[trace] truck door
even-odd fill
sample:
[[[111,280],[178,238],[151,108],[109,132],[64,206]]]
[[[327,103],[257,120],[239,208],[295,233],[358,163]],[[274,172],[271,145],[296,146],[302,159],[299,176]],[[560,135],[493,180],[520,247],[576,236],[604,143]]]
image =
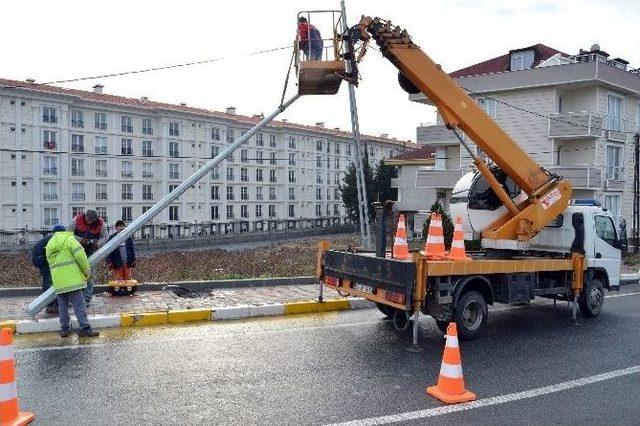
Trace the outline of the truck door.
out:
[[[596,235],[594,239],[594,259],[593,263],[595,267],[605,269],[609,278],[609,285],[616,288],[619,284],[619,277],[621,253],[615,227],[612,218],[608,216],[595,214],[594,219],[595,231]]]

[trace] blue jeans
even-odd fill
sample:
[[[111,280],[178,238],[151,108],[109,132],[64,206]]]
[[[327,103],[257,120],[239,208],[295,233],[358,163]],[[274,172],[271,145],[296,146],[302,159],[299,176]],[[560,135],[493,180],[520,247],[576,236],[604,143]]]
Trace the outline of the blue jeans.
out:
[[[88,321],[85,302],[83,295],[83,290],[76,290],[71,292],[59,294],[57,296],[59,318],[62,331],[71,331],[70,317],[68,311],[70,303],[72,305],[77,319],[81,329],[87,331],[92,329]]]

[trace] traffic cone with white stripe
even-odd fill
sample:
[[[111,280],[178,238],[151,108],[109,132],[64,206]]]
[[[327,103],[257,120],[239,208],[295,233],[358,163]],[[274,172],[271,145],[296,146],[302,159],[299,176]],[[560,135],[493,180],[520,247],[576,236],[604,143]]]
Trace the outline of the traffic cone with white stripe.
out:
[[[476,395],[465,389],[461,363],[461,358],[459,349],[456,324],[452,321],[447,328],[447,338],[437,385],[433,386],[427,388],[427,393],[444,402],[450,404],[466,402],[476,400]]]
[[[431,213],[427,238],[424,251],[427,258],[431,260],[442,260],[445,256],[444,235],[443,233],[442,220],[439,214]]]
[[[466,255],[465,247],[464,242],[464,234],[462,226],[462,217],[457,217],[456,219],[450,253],[446,256],[448,260],[461,261],[468,261],[473,259]]]
[[[9,328],[3,328],[0,332],[0,426],[20,426],[30,424],[34,419],[34,414],[26,412],[20,412],[15,381],[15,372],[12,343],[12,330]]]
[[[393,258],[401,260],[410,259],[411,257],[408,249],[406,227],[405,222],[404,215],[400,214],[399,216],[397,228],[393,246],[392,248]]]

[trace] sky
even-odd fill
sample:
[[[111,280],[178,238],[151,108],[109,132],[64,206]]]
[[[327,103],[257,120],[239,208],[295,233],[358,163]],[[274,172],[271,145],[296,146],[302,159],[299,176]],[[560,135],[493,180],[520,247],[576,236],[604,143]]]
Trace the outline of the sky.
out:
[[[215,58],[226,58],[209,64],[59,85],[87,90],[97,83],[103,84],[105,93],[133,97],[148,96],[153,100],[223,111],[227,106],[235,106],[239,114],[249,115],[273,112],[279,103],[291,54],[290,49],[250,56],[251,52],[293,45],[297,12],[311,10],[336,10],[340,8],[340,0],[236,0],[232,1],[164,0],[0,0],[0,77],[21,80],[31,78],[44,82],[161,66]],[[631,67],[640,67],[640,0],[558,0],[554,1],[510,0],[463,1],[459,0],[345,0],[349,25],[354,25],[362,14],[386,18],[406,29],[418,45],[448,72],[506,53],[511,49],[542,43],[572,55],[597,43],[613,57],[621,57],[631,62]],[[370,49],[359,68],[362,79],[356,92],[360,129],[363,134],[376,135],[386,133],[399,139],[416,141],[416,126],[436,121],[433,108],[410,101],[397,83],[397,70],[377,51]],[[351,130],[347,89],[344,83],[336,96],[304,96],[280,116],[294,122],[311,125],[322,120],[328,126]],[[295,91],[295,85],[289,84],[289,96]],[[319,28],[326,34],[329,28]]]

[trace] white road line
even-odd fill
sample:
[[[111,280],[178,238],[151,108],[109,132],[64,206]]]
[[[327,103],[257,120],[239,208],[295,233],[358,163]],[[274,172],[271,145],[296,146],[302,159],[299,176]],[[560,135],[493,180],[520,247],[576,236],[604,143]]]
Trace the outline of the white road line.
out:
[[[628,296],[640,295],[640,292],[631,292],[633,293],[628,293],[612,295],[605,296],[605,298],[616,298]]]
[[[443,406],[434,408],[385,416],[368,418],[330,425],[331,426],[361,426],[380,425],[433,417],[480,408],[522,400],[559,392],[619,377],[640,373],[640,365],[636,365],[628,368],[612,371],[597,375],[564,382],[520,392],[513,393],[482,399],[464,404]]]

